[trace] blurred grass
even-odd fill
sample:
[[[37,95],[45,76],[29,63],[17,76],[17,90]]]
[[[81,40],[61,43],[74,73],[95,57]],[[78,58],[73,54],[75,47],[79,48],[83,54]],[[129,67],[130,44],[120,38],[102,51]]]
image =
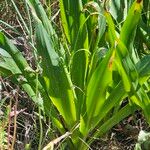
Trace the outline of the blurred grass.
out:
[[[21,36],[22,33],[23,35],[23,30],[21,26],[22,25],[23,27],[22,23],[18,17],[18,15],[11,1],[12,0],[1,0],[0,3],[0,30],[5,32],[8,36],[17,37],[17,36]],[[59,23],[59,11],[58,0],[50,0],[52,1],[46,0],[40,0],[44,8],[47,13],[48,16],[50,16],[50,12],[53,17],[52,21],[58,29]],[[26,23],[29,25],[29,19],[28,21],[27,11],[26,9],[24,0],[13,0],[15,3],[18,9]],[[11,26],[15,28],[15,31],[7,26],[6,23]],[[50,9],[51,7],[51,11]]]
[[[13,27],[17,29],[17,31],[22,32],[21,26],[20,25],[21,23],[18,17],[17,12],[16,12],[14,7],[13,6],[12,2],[9,0],[1,0],[0,5],[0,20],[3,21]],[[28,24],[27,17],[26,8],[24,6],[24,2],[21,0],[15,0],[13,1],[17,4],[16,5],[21,13],[23,17],[26,21]],[[5,31],[9,34],[13,36],[13,37],[18,36],[18,33],[11,29],[7,26],[4,23],[0,22],[0,30],[4,30]]]

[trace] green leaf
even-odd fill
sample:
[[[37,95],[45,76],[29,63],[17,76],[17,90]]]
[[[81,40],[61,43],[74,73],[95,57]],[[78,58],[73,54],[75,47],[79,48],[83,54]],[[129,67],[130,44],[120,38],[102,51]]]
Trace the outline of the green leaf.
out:
[[[85,15],[83,11],[83,5],[81,0],[75,0],[77,1],[71,0],[68,1],[64,0],[60,0],[60,5],[61,19],[64,30],[64,35],[65,33],[66,37],[70,44],[70,53],[72,54],[70,71],[71,75],[71,78],[74,85],[76,94],[78,99],[79,99],[77,105],[78,103],[77,109],[78,113],[78,118],[81,111],[81,107],[83,106],[84,100],[84,89],[87,71],[88,63],[89,48],[88,35],[87,27],[86,23],[86,19]]]
[[[136,0],[135,1],[132,5],[129,11],[126,19],[121,29],[120,38],[120,39],[127,47],[127,49],[130,45],[131,41],[133,41],[133,35],[135,31],[136,28],[141,16],[141,13],[143,5],[143,0],[140,1]]]
[[[70,127],[75,124],[76,118],[76,104],[75,106],[76,101],[75,96],[71,82],[69,75],[65,69],[65,67],[62,61],[58,55],[55,51],[48,34],[41,23],[38,23],[36,27],[36,32],[37,50],[40,57],[41,55],[42,59],[42,67],[43,71],[42,76],[44,80],[43,84],[47,90],[48,93],[53,103],[56,107],[65,120],[66,122],[69,126]]]
[[[147,56],[142,57],[138,63],[137,62],[136,67],[141,78],[142,77],[149,77],[150,75],[150,55],[145,55]]]
[[[43,87],[40,82],[36,80],[36,76],[33,69],[29,66],[26,60],[23,56],[21,52],[14,46],[12,42],[1,33],[0,34],[0,41],[1,55],[3,55],[2,57],[5,61],[1,62],[6,64],[4,65],[6,66],[1,66],[2,69],[7,70],[11,71],[12,75],[20,74],[23,79],[23,81],[30,85],[29,87],[28,85],[25,87],[28,94],[32,93],[30,95],[33,100],[37,102],[37,98],[36,98],[34,93],[36,93],[36,86],[38,82],[38,89],[40,92],[40,93],[45,100],[44,103],[46,104],[45,106],[45,110],[47,114],[49,113],[51,106],[51,105],[49,102],[50,100],[47,94],[43,88]],[[30,68],[31,71],[28,71],[27,68]],[[7,72],[4,73],[8,73],[8,71]],[[20,83],[19,80],[18,82]],[[31,88],[32,86],[32,90]],[[31,93],[30,91],[31,89]]]
[[[104,134],[109,130],[115,125],[125,118],[131,114],[138,109],[136,108],[138,107],[131,107],[129,104],[127,105],[119,110],[119,111],[105,122],[102,126],[98,127],[98,128],[94,134],[94,137],[98,137],[103,135]]]
[[[101,116],[101,113],[100,113],[104,105],[106,98],[107,89],[109,85],[112,81],[112,63],[114,62],[111,62],[113,55],[114,49],[112,48],[107,54],[106,56],[98,66],[97,68],[91,77],[87,88],[86,99],[86,115],[84,119],[83,117],[83,123],[81,121],[81,133],[85,136],[88,128],[88,131],[91,127],[96,125],[99,119],[97,118]],[[87,126],[82,128],[82,124],[83,124],[84,127],[84,124]],[[92,121],[92,125],[91,123]]]

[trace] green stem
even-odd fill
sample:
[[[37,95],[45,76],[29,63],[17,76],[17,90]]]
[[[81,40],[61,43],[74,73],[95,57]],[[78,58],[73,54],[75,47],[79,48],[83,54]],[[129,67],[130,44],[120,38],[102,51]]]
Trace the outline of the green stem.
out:
[[[38,110],[39,116],[38,114],[39,119],[40,129],[40,135],[38,147],[38,150],[41,150],[42,144],[43,130],[43,128],[41,118],[41,111],[40,106],[38,106]],[[38,101],[38,72],[36,72],[36,97]]]
[[[38,150],[41,150],[42,144],[41,145],[42,141],[43,133],[43,128],[41,118],[41,111],[40,107],[38,107],[39,113],[39,117],[40,131],[40,137],[39,141]]]

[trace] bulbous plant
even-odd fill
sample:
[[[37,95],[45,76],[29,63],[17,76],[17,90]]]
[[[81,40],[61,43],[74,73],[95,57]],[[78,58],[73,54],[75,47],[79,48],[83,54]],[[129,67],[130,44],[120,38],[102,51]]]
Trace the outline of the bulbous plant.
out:
[[[113,126],[138,109],[142,109],[149,124],[150,122],[150,112],[149,108],[150,104],[149,94],[150,60],[150,55],[146,55],[140,59],[139,57],[134,55],[136,50],[134,47],[134,40],[141,15],[143,4],[143,0],[135,0],[129,10],[125,20],[118,28],[114,24],[117,20],[113,19],[107,7],[107,3],[84,0],[59,0],[61,19],[61,23],[60,27],[63,36],[63,40],[59,38],[51,22],[48,18],[39,0],[28,0],[27,3],[31,10],[34,20],[35,32],[35,37],[31,37],[30,43],[34,51],[37,58],[37,70],[33,70],[29,65],[21,53],[10,41],[4,34],[0,33],[0,51],[1,57],[0,64],[0,68],[2,75],[11,76],[14,83],[18,83],[27,93],[41,108],[50,118],[61,134],[70,133],[66,135],[70,137],[66,139],[68,146],[72,149],[76,149],[81,150],[88,149],[88,144],[91,144],[95,139],[91,137],[99,137],[110,130]],[[130,102],[123,107],[119,104],[127,97]],[[34,34],[29,31],[29,35]]]

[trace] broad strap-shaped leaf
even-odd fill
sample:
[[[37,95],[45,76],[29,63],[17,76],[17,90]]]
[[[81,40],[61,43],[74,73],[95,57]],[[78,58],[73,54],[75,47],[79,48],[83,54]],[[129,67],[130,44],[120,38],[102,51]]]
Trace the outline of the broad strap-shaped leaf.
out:
[[[70,127],[75,124],[76,118],[76,104],[75,106],[76,101],[75,96],[71,82],[70,77],[67,71],[66,70],[64,65],[62,61],[58,55],[55,51],[48,34],[42,24],[39,22],[36,27],[36,34],[37,50],[40,57],[41,55],[42,59],[42,64],[43,74],[42,74],[44,81],[43,83],[46,88],[49,95],[53,103],[56,107],[65,120],[66,122],[69,126]]]
[[[128,51],[127,47],[123,41],[121,41],[121,34],[119,39],[118,36],[117,38],[115,31],[114,23],[112,19],[110,14],[107,11],[105,14],[107,20],[108,26],[108,33],[110,41],[110,43],[112,46],[114,42],[116,45],[116,52],[115,63],[118,69],[120,75],[123,81],[124,85],[126,91],[129,92],[133,89],[133,85],[131,84],[134,84],[134,88],[136,88],[138,80],[138,76],[135,65],[132,59],[131,60],[131,55],[129,49]],[[132,27],[132,30],[135,30],[136,26],[136,24],[133,29]],[[127,39],[130,37],[126,37]],[[121,32],[123,30],[122,28]],[[129,19],[128,22],[130,21]]]
[[[126,48],[130,48],[131,41],[133,41],[134,37],[133,38],[134,34],[134,33],[136,29],[136,27],[139,21],[141,16],[141,12],[143,7],[143,0],[135,0],[131,7],[129,11],[126,19],[121,29],[120,38],[120,40],[128,47]]]
[[[86,26],[84,26],[86,19],[83,12],[82,0],[75,0],[77,1],[71,0],[60,0],[59,5],[60,3],[60,7],[62,23],[67,39],[71,44],[73,50],[78,48],[74,48],[77,47],[81,46],[79,44],[78,46],[79,42],[81,45],[82,46],[87,43],[85,43],[85,42],[88,37],[85,36],[88,34],[83,32],[86,31]],[[81,39],[81,35],[83,36]],[[83,47],[79,47],[82,48],[84,48]]]
[[[149,77],[150,75],[150,55],[145,55],[147,56],[142,57],[138,63],[137,62],[136,67],[138,71],[140,77]]]
[[[48,33],[52,36],[56,36],[55,32],[51,24],[49,19],[48,18],[44,9],[42,6],[41,2],[38,0],[27,0],[28,4],[32,11],[32,14],[35,20],[38,21],[36,20],[41,20],[42,23]]]
[[[148,123],[150,124],[150,108],[149,110],[150,106],[150,98],[146,92],[146,90],[141,86],[139,90],[134,95],[130,97],[131,100],[140,107],[142,108],[142,112],[143,111]]]
[[[34,23],[41,21],[48,34],[49,34],[51,39],[54,42],[52,43],[54,47],[59,48],[57,52],[64,58],[64,52],[65,54],[63,47],[60,42],[58,37],[52,25],[52,23],[50,19],[48,17],[40,1],[38,0],[27,0],[29,7],[31,8],[31,12],[35,22]]]
[[[81,111],[80,112],[82,105],[83,107],[84,99],[84,89],[87,71],[88,63],[88,58],[89,52],[88,54],[89,49],[88,34],[85,15],[83,11],[83,7],[82,0],[60,0],[60,5],[61,19],[64,31],[64,35],[65,34],[67,39],[70,44],[70,53],[72,54],[71,63],[71,71],[70,69],[71,77],[72,81],[75,87],[76,94],[78,99],[78,118]]]
[[[90,78],[95,69],[100,58],[98,55],[99,52],[100,54],[99,43],[102,41],[104,33],[106,29],[106,20],[104,14],[104,10],[97,2],[91,1],[84,6],[85,14],[87,11],[87,25],[89,40],[89,50],[91,55],[89,57],[90,61],[88,73],[88,79]]]
[[[117,34],[115,29],[115,25],[112,18],[110,13],[106,10],[104,11],[104,15],[105,15],[108,27],[107,35],[108,39],[107,40],[109,43],[111,47],[113,47],[117,39]]]
[[[114,126],[120,122],[122,120],[130,115],[138,109],[137,107],[133,107],[128,104],[129,105],[127,105],[119,110],[119,111],[105,122],[102,126],[98,127],[98,128],[94,134],[93,136],[95,137],[99,137],[103,135],[108,131]],[[91,143],[93,140],[93,139],[89,142]]]
[[[129,76],[128,75],[128,70],[127,72],[128,66],[124,66],[123,62],[121,61],[126,58],[122,57],[125,56],[128,54],[128,50],[127,49],[124,45],[119,39],[118,41],[118,38],[116,34],[115,25],[111,16],[109,12],[107,11],[105,11],[105,14],[108,26],[108,36],[110,45],[113,46],[115,45],[115,57],[114,59],[117,70],[121,77],[125,88],[125,90],[129,92],[131,88],[131,81]]]
[[[39,80],[37,81],[35,76],[36,76],[33,69],[29,66],[26,60],[23,56],[22,54],[15,46],[10,40],[1,33],[0,34],[0,46],[4,61],[5,65],[8,68],[4,68],[2,69],[10,70],[13,75],[20,74],[21,74],[21,76],[25,81],[26,82],[32,87],[30,88],[26,89],[28,94],[30,93],[29,89],[31,89],[32,92],[33,90],[35,94],[36,92],[36,86],[38,82],[38,89],[40,93],[43,98],[44,99],[45,99],[44,103],[47,104],[44,106],[47,114],[50,112],[51,105],[50,100],[45,90],[41,84]],[[37,101],[37,98],[34,97],[33,101]],[[29,95],[31,98],[34,96]],[[33,93],[32,95],[34,95]]]
[[[86,135],[89,129],[97,124],[101,115],[101,111],[104,106],[105,101],[106,99],[106,95],[108,88],[109,85],[112,81],[112,68],[114,53],[114,48],[113,48],[109,50],[106,56],[98,66],[92,76],[87,87],[86,98],[86,112],[85,117],[84,115],[82,119],[81,117],[81,125],[80,129],[82,134],[85,135]],[[92,125],[91,123],[92,121]]]
[[[89,41],[89,47],[90,53],[96,52],[94,51],[96,50],[101,39],[105,31],[106,27],[106,20],[104,14],[103,16],[104,12],[104,8],[100,5],[99,6],[98,2],[90,1],[83,7],[84,12],[87,17],[86,19],[88,20],[86,22],[87,26]]]
[[[107,116],[108,112],[126,96],[126,92],[123,85],[122,81],[120,81],[112,90],[109,96],[106,98],[105,99],[103,103],[104,103],[102,109],[101,107],[99,115],[96,116],[94,120],[96,120],[95,122],[91,121],[90,123],[92,125],[88,128],[91,128],[88,130],[93,130],[97,125],[98,127],[98,125],[105,116]],[[83,120],[81,118],[81,125],[80,130],[83,131],[85,130],[83,129],[87,127],[86,121],[85,123],[84,119],[84,117]],[[92,109],[92,106],[91,107]]]
[[[110,6],[109,10],[111,14],[113,17],[117,22],[118,23],[122,22],[122,19],[123,21],[126,17],[128,12],[128,10],[133,2],[135,0],[129,0],[131,1],[126,0],[122,1],[123,0],[115,0],[107,2],[109,3],[109,8]],[[123,13],[120,13],[121,12]]]
[[[3,60],[0,60],[0,71],[2,71],[2,75],[6,75],[7,77],[11,77],[10,78],[13,82],[14,83],[19,83],[19,85],[23,87],[23,88],[27,93],[31,99],[43,109],[42,107],[42,103],[39,103],[37,99],[36,95],[32,88],[28,83],[28,82],[23,76],[21,71],[18,67],[16,63],[15,63],[13,59],[5,50],[0,48],[0,58]]]
[[[112,67],[113,55],[114,49],[110,49],[110,50],[106,56],[99,65],[93,74],[88,85],[87,90],[87,98],[86,103],[87,109],[87,113],[89,117],[92,116],[94,117],[98,115],[103,102],[106,97],[105,93],[108,85],[111,83],[112,79]],[[91,107],[93,104],[93,110]]]
[[[52,117],[51,115],[53,121],[61,133],[63,133],[64,129],[63,126],[60,125],[58,116],[54,115],[56,113],[54,113],[55,111],[52,105],[51,106],[51,101],[43,86],[40,84],[38,83],[41,83],[40,75],[39,78],[40,81],[35,81],[39,84],[37,85],[34,83],[35,75],[31,80],[30,77],[26,76],[26,73],[22,72],[19,68],[18,64],[15,58],[12,57],[8,52],[1,48],[0,49],[0,72],[2,76],[4,76],[9,77],[14,84],[16,84],[16,83],[23,88],[23,89],[28,95],[35,103],[41,109],[42,109],[45,114],[49,116],[50,114],[51,113],[52,113]],[[11,44],[10,48],[15,48]],[[35,86],[39,86],[38,87],[37,91]],[[23,65],[22,71],[23,69],[25,70],[24,66]],[[11,49],[9,49],[10,54],[11,53]],[[30,72],[27,72],[27,74],[30,74]],[[9,43],[5,43],[6,45]],[[19,50],[18,53],[20,53]],[[2,37],[1,40],[3,39]],[[37,92],[38,92],[38,94],[36,93]],[[44,101],[44,106],[43,104]],[[17,49],[16,50],[17,52]],[[21,62],[21,59],[20,60]],[[28,79],[30,80],[27,80]]]

